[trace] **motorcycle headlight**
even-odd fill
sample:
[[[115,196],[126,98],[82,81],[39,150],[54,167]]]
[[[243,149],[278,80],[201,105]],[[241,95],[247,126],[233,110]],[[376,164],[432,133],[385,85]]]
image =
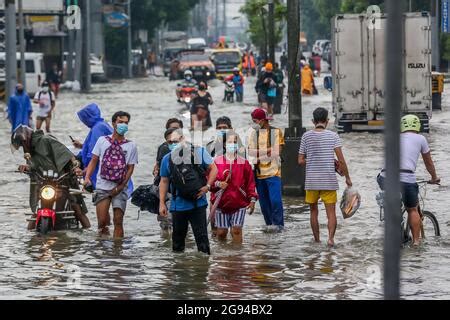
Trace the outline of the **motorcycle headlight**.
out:
[[[53,187],[49,186],[45,186],[41,191],[41,195],[42,199],[46,200],[50,200],[54,199],[56,195],[56,191]]]
[[[212,74],[208,71],[207,73],[206,71],[206,75],[209,76]]]
[[[185,100],[188,104],[189,103],[191,102],[191,98],[190,97],[186,97]]]

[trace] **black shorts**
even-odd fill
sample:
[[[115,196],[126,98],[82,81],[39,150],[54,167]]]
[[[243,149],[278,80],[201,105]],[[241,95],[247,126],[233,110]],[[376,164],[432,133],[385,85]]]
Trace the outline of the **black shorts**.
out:
[[[273,105],[275,100],[275,98],[274,97],[270,97],[266,94],[262,93],[260,93],[259,98],[260,102],[263,103],[267,103],[269,105]]]
[[[407,183],[401,182],[401,189],[402,201],[406,208],[414,208],[418,206],[419,202],[419,188],[417,183]],[[380,175],[378,175],[377,180],[378,184],[383,191],[384,189],[385,178]]]

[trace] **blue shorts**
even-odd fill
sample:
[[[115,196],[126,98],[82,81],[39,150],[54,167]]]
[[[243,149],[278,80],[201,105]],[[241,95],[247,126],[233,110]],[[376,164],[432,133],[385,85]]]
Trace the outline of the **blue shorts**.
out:
[[[418,206],[419,202],[419,187],[417,183],[407,183],[401,182],[401,188],[402,200],[406,208],[414,208]],[[384,190],[384,186],[385,178],[380,175],[378,175],[377,180],[378,184],[382,190]]]
[[[224,213],[219,209],[216,210],[215,219],[215,224],[217,228],[226,229],[233,227],[241,227],[244,225],[244,221],[246,212],[246,208],[241,208],[243,209],[240,209],[234,213],[230,214],[226,214]]]

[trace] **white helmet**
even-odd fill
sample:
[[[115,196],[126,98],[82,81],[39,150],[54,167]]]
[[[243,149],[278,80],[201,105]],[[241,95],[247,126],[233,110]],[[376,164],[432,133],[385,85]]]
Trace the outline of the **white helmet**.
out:
[[[233,70],[233,72],[240,72],[240,69],[237,67],[236,66]]]
[[[184,76],[185,78],[189,76],[192,77],[193,77],[193,74],[191,70],[187,70],[184,72]]]

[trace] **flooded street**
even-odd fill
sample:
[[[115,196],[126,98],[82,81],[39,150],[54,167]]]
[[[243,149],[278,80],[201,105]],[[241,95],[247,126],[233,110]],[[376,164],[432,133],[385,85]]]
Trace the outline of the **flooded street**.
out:
[[[353,133],[341,136],[352,179],[362,196],[362,206],[355,216],[344,221],[339,211],[335,248],[328,249],[325,244],[314,244],[309,222],[309,212],[301,199],[285,199],[286,230],[279,234],[263,233],[264,220],[259,211],[247,217],[244,229],[244,244],[237,247],[211,240],[212,255],[207,257],[198,253],[191,232],[184,254],[172,254],[171,241],[161,237],[155,214],[141,213],[138,221],[138,209],[129,202],[125,218],[125,239],[121,241],[97,237],[95,209],[88,198],[89,217],[94,227],[87,231],[57,232],[44,238],[26,230],[25,214],[28,210],[28,178],[13,172],[24,161],[19,154],[12,155],[10,151],[9,122],[0,121],[1,174],[0,187],[0,299],[382,299],[383,224],[379,219],[379,210],[375,200],[378,189],[375,179],[383,164],[383,134]],[[180,117],[181,106],[176,102],[175,93],[176,83],[163,78],[153,78],[94,85],[92,92],[86,96],[64,91],[57,102],[57,109],[53,124],[53,134],[70,146],[70,135],[77,139],[84,139],[88,131],[76,116],[76,112],[89,102],[97,102],[101,107],[105,118],[110,122],[113,113],[120,110],[128,111],[131,115],[129,138],[138,144],[139,160],[133,179],[136,185],[149,184],[153,181],[152,172],[158,145],[162,142],[165,122],[170,117]],[[401,293],[403,299],[450,299],[450,276],[447,269],[450,264],[450,198],[449,194],[450,166],[448,159],[450,148],[450,87],[443,99],[444,111],[435,111],[431,124],[431,133],[427,136],[430,142],[438,174],[442,179],[442,186],[428,186],[426,209],[436,214],[441,226],[441,238],[427,238],[420,249],[402,249]],[[251,123],[250,114],[255,105],[254,78],[246,83],[244,105],[222,103],[223,87],[220,83],[212,83],[211,93],[216,103],[211,109],[213,121],[223,115],[230,116],[235,128],[247,127]],[[331,93],[323,91],[322,81],[318,80],[320,96],[304,99],[304,125],[310,129],[313,109],[321,105],[331,110]],[[326,215],[321,205],[320,223],[322,239],[326,239]],[[283,110],[283,115],[276,117],[275,126],[287,127],[287,115]],[[421,161],[418,171],[418,178],[429,178]],[[216,134],[212,128],[205,134],[204,141],[208,141]],[[344,189],[344,180],[340,179],[341,186],[340,195]]]

